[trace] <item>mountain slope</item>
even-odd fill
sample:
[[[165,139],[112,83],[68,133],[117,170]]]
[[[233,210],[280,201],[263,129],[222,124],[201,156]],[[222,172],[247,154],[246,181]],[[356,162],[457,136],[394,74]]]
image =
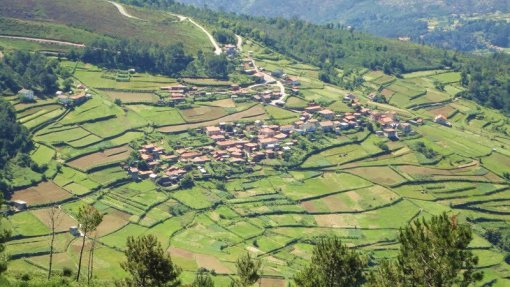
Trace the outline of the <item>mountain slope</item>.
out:
[[[182,42],[188,50],[193,51],[200,49],[212,49],[205,34],[196,27],[190,23],[181,21],[176,17],[166,13],[135,8],[127,7],[129,13],[134,15],[138,18],[130,18],[122,15],[114,5],[106,1],[96,0],[79,1],[63,0],[0,0],[0,34],[14,34],[19,36],[46,37],[49,31],[58,32],[48,35],[54,39],[84,42],[90,42],[94,37],[91,33],[117,38],[128,38],[168,45]],[[12,27],[17,27],[14,33]]]
[[[480,1],[468,0],[427,0],[423,1],[413,0],[408,1],[396,0],[336,0],[312,1],[298,0],[294,1],[286,0],[278,1],[262,0],[258,1],[224,0],[178,0],[178,2],[227,11],[257,16],[280,17],[290,18],[295,17],[320,24],[329,23],[338,23],[355,27],[380,36],[393,37],[408,36],[417,41],[423,40],[427,43],[444,45],[444,40],[435,40],[441,36],[436,35],[423,39],[419,36],[425,36],[431,32],[430,28],[434,26],[433,22],[442,21],[457,22],[453,29],[469,24],[470,21],[459,21],[464,16],[469,17],[474,14],[482,19],[500,24],[509,25],[504,21],[496,21],[493,13],[499,11],[506,13],[510,12],[510,6],[508,1],[489,0]],[[461,43],[466,41],[465,37],[445,46],[448,48],[473,50],[479,46],[486,48],[491,47],[482,41],[477,45],[467,47]],[[480,29],[468,34],[475,36],[475,32],[486,33],[486,29]],[[443,33],[448,37],[455,38],[447,33]],[[506,33],[503,30],[500,34]]]

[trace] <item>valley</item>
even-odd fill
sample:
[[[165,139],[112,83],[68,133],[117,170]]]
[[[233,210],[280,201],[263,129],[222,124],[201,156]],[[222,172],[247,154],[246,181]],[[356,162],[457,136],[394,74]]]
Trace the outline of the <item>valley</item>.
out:
[[[398,254],[398,230],[413,220],[449,212],[473,228],[473,239],[468,249],[480,258],[478,268],[485,273],[481,286],[509,286],[510,269],[507,254],[486,239],[487,229],[509,230],[510,213],[510,121],[504,113],[462,97],[465,88],[460,70],[435,65],[439,60],[418,59],[414,63],[431,63],[430,68],[396,74],[363,67],[332,68],[339,78],[360,80],[352,89],[319,80],[322,68],[298,59],[234,30],[235,43],[219,43],[209,22],[178,11],[170,13],[105,1],[80,1],[71,9],[72,0],[43,1],[38,9],[29,8],[31,1],[11,1],[0,9],[0,27],[18,27],[16,31],[2,29],[0,40],[3,55],[18,50],[39,51],[58,61],[60,68],[71,74],[72,90],[23,102],[19,94],[0,96],[14,107],[18,121],[30,131],[35,146],[28,156],[45,170],[40,173],[28,168],[13,170],[7,200],[16,210],[3,220],[13,232],[5,247],[9,258],[8,277],[46,278],[51,230],[47,210],[56,205],[61,212],[56,228],[53,270],[76,273],[81,237],[76,231],[79,206],[93,206],[105,216],[96,233],[94,274],[98,286],[113,286],[113,281],[127,276],[119,263],[124,260],[127,236],[154,235],[182,271],[181,280],[190,285],[198,269],[210,270],[216,286],[229,286],[236,272],[236,260],[247,251],[262,262],[260,287],[288,286],[299,270],[309,262],[317,237],[335,234],[350,247],[362,251],[374,264]],[[116,39],[119,35],[166,45],[182,42],[186,52],[227,59],[230,73],[224,78],[208,76],[207,71],[182,69],[177,77],[151,73],[128,66],[113,68],[66,57],[71,50],[88,48],[95,38]],[[83,29],[69,10],[86,19],[88,29]],[[84,256],[88,256],[93,237],[86,239]],[[54,33],[46,37],[45,28]]]

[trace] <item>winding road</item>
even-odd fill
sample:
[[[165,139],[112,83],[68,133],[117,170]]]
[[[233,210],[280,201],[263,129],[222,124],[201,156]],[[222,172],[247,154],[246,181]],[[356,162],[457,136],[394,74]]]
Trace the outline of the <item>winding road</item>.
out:
[[[235,35],[237,40],[237,44],[236,45],[239,52],[242,52],[243,48],[242,49],[243,41],[243,40],[241,36],[237,35]]]
[[[107,1],[110,3],[114,5],[123,16],[134,19],[141,20],[143,19],[141,19],[128,13],[122,5],[118,3],[111,1]]]
[[[54,44],[58,45],[71,46],[80,48],[84,48],[86,46],[83,44],[75,43],[63,41],[40,38],[18,36],[0,35],[0,38],[14,39],[32,41],[42,43]]]
[[[214,38],[212,34],[207,31],[203,26],[194,21],[194,20],[190,18],[185,16],[172,13],[168,13],[178,18],[180,22],[187,20],[204,32],[213,46],[215,50],[214,52],[216,55],[220,55],[222,53],[222,49]],[[114,5],[123,16],[130,18],[139,20],[143,20],[128,13],[124,7],[120,4],[112,1],[107,1],[110,3]]]
[[[285,88],[282,82],[275,79],[274,77],[267,73],[262,73],[264,74],[264,78],[265,84],[275,84],[280,88],[280,92],[281,96],[277,99],[270,102],[272,103],[269,104],[276,106],[280,103],[280,104],[285,103],[285,100],[287,96],[285,89]],[[251,60],[254,68],[257,73],[261,72],[256,64],[255,60],[251,56],[250,58]]]

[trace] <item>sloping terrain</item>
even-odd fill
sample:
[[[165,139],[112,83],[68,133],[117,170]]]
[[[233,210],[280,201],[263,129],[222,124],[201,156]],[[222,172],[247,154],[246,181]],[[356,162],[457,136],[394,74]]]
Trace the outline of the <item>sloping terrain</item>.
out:
[[[85,43],[89,42],[95,37],[90,33],[116,38],[127,38],[150,42],[154,42],[166,45],[182,42],[189,51],[195,51],[199,49],[207,50],[211,48],[206,35],[192,23],[181,21],[176,17],[167,13],[134,8],[125,8],[138,18],[132,18],[122,15],[112,3],[100,0],[77,1],[67,0],[43,0],[39,1],[27,0],[0,0],[0,7],[0,34],[7,34],[19,36],[50,38],[61,40],[68,40],[72,42]]]

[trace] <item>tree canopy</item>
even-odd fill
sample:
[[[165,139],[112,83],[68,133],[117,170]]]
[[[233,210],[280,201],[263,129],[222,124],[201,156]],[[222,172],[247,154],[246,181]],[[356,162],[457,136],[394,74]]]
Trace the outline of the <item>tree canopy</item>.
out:
[[[26,127],[17,122],[16,114],[14,109],[10,103],[0,98],[0,169],[2,169],[10,159],[14,157],[20,152],[25,153],[30,151],[33,146],[29,132]]]
[[[125,252],[126,260],[120,266],[132,276],[117,284],[121,286],[132,286],[140,287],[144,286],[159,287],[172,287],[182,285],[179,276],[182,270],[174,264],[169,254],[163,250],[161,245],[155,236],[150,234],[145,236],[141,236],[137,238],[132,237],[128,237],[127,242],[127,248]]]
[[[59,68],[58,61],[54,59],[50,59],[38,53],[32,53],[24,51],[16,51],[11,53],[7,53],[0,65],[0,92],[7,94],[16,94],[22,88],[30,89],[39,94],[46,95],[52,95],[58,90],[58,76]]]
[[[355,251],[350,249],[345,245],[336,237],[328,237],[320,239],[314,248],[312,258],[309,266],[297,274],[295,280],[298,287],[312,287],[316,286],[331,287],[353,287],[360,286],[365,282],[364,269],[366,266],[366,261]]]

